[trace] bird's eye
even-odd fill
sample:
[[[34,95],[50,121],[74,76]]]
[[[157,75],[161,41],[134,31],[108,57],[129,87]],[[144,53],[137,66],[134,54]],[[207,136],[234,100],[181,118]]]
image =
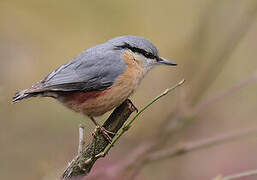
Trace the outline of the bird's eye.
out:
[[[135,53],[138,53],[142,55],[147,58],[152,59],[157,59],[157,57],[153,54],[151,52],[147,52],[146,50],[136,47],[134,47],[128,44],[129,43],[124,43],[124,44],[120,46],[116,46],[115,49],[115,50],[119,49],[117,50],[122,49],[128,49]]]
[[[147,58],[152,59],[156,59],[156,56],[149,52],[145,52],[143,55]]]

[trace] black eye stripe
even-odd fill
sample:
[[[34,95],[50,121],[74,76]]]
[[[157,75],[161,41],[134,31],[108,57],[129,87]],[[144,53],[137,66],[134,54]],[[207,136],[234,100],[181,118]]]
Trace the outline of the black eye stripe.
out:
[[[148,52],[143,49],[142,49],[135,47],[130,46],[128,43],[124,43],[124,45],[118,46],[117,45],[115,49],[128,49],[132,51],[133,52],[135,52],[141,54],[147,58],[154,59],[158,59],[157,56],[153,55],[152,53]]]

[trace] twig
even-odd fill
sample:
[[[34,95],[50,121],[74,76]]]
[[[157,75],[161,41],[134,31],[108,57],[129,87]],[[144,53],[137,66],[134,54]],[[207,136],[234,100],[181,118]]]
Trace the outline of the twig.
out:
[[[166,95],[173,90],[182,85],[185,81],[184,79],[178,83],[176,84],[172,87],[167,89],[162,93],[156,97],[144,107],[126,124],[124,126],[118,133],[113,140],[111,144],[108,145],[106,149],[105,149],[103,153],[97,155],[96,157],[103,157],[108,153],[111,148],[118,140],[130,127],[137,117],[141,114],[149,107],[155,102],[159,100],[161,98]]]
[[[219,176],[213,179],[214,180],[231,180],[247,177],[252,176],[256,176],[257,174],[257,170],[255,169],[256,170],[252,170],[236,174],[228,176],[222,177],[223,176]]]
[[[209,75],[205,76],[201,76],[198,80],[197,78],[198,84],[193,94],[194,95],[191,101],[192,106],[196,105],[204,94],[213,83],[218,75],[222,70],[223,67],[225,67],[225,63],[227,63],[233,53],[235,49],[240,43],[247,33],[252,25],[256,22],[257,6],[257,4],[253,4],[247,11],[243,17],[243,19],[238,23],[237,27],[235,27],[233,32],[229,32],[229,36],[228,34],[227,39],[221,44],[225,45],[221,48],[220,47],[220,52],[216,52],[217,56],[214,57],[213,61],[209,66],[204,73]]]
[[[207,108],[211,105],[229,95],[251,84],[256,83],[257,79],[257,72],[254,72],[251,76],[237,84],[227,90],[221,92],[216,95],[215,96],[203,101],[203,102],[196,106],[194,113],[198,113],[201,112]]]
[[[105,156],[118,140],[122,135],[126,131],[127,131],[136,118],[155,102],[179,86],[181,86],[185,81],[184,79],[172,87],[165,90],[165,91],[155,98],[148,104],[144,107],[122,128],[123,125],[133,111],[137,110],[130,100],[126,100],[123,104],[116,108],[109,118],[106,120],[103,126],[106,130],[116,133],[118,133],[114,138],[110,145],[104,136],[96,131],[95,135],[90,144],[83,150],[81,154],[74,158],[67,168],[63,174],[62,178],[65,179],[88,174],[93,166],[96,160]],[[120,132],[117,131],[121,128]]]
[[[85,178],[89,180],[102,179],[109,179],[109,176],[111,179],[123,179],[125,180],[125,176],[129,177],[128,176],[127,170],[126,170],[126,174],[124,177],[124,171],[130,166],[136,163],[135,160],[142,156],[156,144],[157,143],[152,141],[150,142],[145,142],[139,146],[131,152],[125,158],[118,162],[113,163],[115,164],[110,164],[108,167],[100,168],[98,170],[91,173]],[[123,178],[118,178],[121,177]]]
[[[241,173],[229,176],[222,178],[225,180],[229,180],[236,179],[244,177],[249,177],[250,176],[257,175],[257,170],[250,170],[252,171],[248,171]]]
[[[106,148],[108,144],[108,140],[100,133],[96,132],[96,135],[87,146],[83,149],[82,153],[74,158],[68,165],[62,176],[63,179],[67,179],[78,176],[86,175],[89,173],[95,162],[98,158],[94,157],[92,158],[93,151],[97,154],[101,153]],[[118,131],[123,125],[134,110],[133,106],[129,100],[125,100],[119,107],[117,107],[105,122],[103,126],[106,130],[116,133],[118,132]],[[113,137],[112,133],[110,136]]]
[[[135,178],[140,171],[146,164],[165,159],[173,158],[182,155],[195,151],[229,142],[252,136],[257,136],[257,128],[248,129],[237,131],[227,134],[205,139],[200,141],[188,143],[179,144],[176,146],[165,150],[161,150],[151,151],[151,149],[155,147],[159,143],[152,142],[149,144],[143,144],[137,148],[134,152],[130,153],[133,154],[118,164],[119,167],[114,174],[118,174],[117,180],[120,177],[124,177],[124,173],[126,175],[126,179],[130,179]],[[229,180],[247,176],[256,175],[257,171],[251,171],[230,176],[223,178],[220,175],[212,180]],[[113,177],[113,167],[109,167],[111,168],[106,168],[90,177],[93,179],[96,177],[108,177],[111,173]],[[140,151],[140,153],[137,152]],[[119,173],[116,172],[119,171]]]
[[[137,166],[134,170],[134,178],[146,164],[154,162],[160,160],[171,158],[198,150],[211,147],[212,146],[218,145],[236,140],[237,140],[251,136],[257,136],[257,128],[253,128],[251,129],[247,129],[242,131],[242,130],[230,133],[230,134],[221,135],[216,137],[210,138],[200,141],[189,143],[178,144],[176,147],[169,148],[165,150],[159,150],[152,152],[150,150],[150,153],[144,153],[147,155],[144,157],[141,156],[134,159],[133,162],[136,162]],[[228,176],[230,179],[216,179],[219,180],[230,180],[231,178],[239,177],[243,177],[243,175],[249,174],[248,176],[253,174],[252,170],[251,172],[247,173],[230,176]],[[125,170],[125,172],[128,168],[129,170],[132,165],[133,164],[129,164]]]
[[[244,138],[251,136],[257,136],[257,128],[252,128],[250,129],[242,130],[223,135],[220,135],[216,137],[206,139],[201,141],[190,143],[186,143],[178,145],[177,147],[164,150],[161,150],[148,155],[147,160],[148,162],[153,161],[160,160],[165,158],[169,158],[186,153],[187,153],[201,149],[207,148],[216,145],[221,144],[235,140],[236,140]]]
[[[79,142],[78,151],[78,155],[82,155],[81,154],[83,150],[84,144],[85,146],[84,135],[84,126],[81,124],[80,123],[79,130]]]
[[[95,159],[96,151],[96,139],[97,133],[99,130],[97,127],[94,133],[93,132],[93,136],[94,140],[93,138],[93,144],[92,157],[90,158]]]

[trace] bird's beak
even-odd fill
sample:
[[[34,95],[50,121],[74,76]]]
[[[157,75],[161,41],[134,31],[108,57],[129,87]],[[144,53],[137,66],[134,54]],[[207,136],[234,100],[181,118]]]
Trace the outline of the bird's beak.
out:
[[[158,61],[158,63],[168,65],[175,66],[178,64],[176,63],[171,61],[164,58],[160,57]]]

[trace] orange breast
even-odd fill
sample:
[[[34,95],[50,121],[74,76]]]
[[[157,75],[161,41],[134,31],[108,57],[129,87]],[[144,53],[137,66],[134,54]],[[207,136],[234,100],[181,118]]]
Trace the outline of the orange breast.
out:
[[[82,92],[75,92],[62,99],[61,101],[64,105],[73,110],[77,112],[80,112],[90,117],[99,116],[106,112],[111,110],[119,105],[132,94],[145,74],[144,68],[135,61],[130,51],[126,51],[123,55],[125,62],[128,67],[124,73],[117,78],[115,82],[111,87],[107,89],[102,91]]]

